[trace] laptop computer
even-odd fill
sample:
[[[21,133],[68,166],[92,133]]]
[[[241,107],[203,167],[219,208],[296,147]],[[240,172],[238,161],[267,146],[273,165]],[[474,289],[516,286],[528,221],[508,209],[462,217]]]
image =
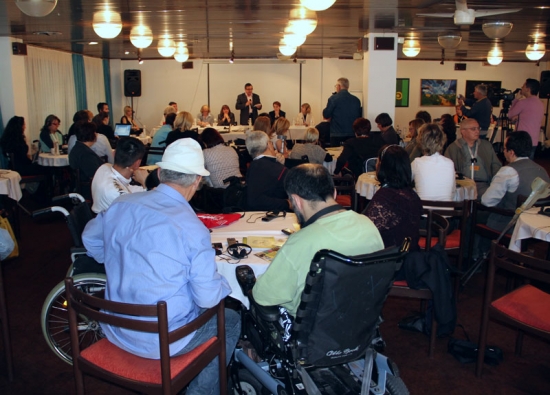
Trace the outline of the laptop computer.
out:
[[[114,132],[115,136],[121,137],[130,136],[131,130],[131,124],[122,124],[117,123],[115,126]]]

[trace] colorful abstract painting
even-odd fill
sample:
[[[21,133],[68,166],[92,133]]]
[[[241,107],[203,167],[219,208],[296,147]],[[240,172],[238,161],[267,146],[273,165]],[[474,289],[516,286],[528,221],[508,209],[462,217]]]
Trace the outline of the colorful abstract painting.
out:
[[[457,90],[457,80],[447,80],[425,79],[421,79],[421,93],[420,106],[453,106],[456,104]]]

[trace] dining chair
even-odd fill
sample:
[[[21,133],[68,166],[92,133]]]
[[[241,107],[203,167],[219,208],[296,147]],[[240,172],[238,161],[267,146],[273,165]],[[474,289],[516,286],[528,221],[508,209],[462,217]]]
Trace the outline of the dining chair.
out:
[[[219,360],[219,372],[220,394],[227,393],[224,299],[217,305],[207,310],[192,322],[170,331],[168,330],[167,304],[163,300],[154,305],[138,305],[109,301],[84,293],[74,286],[73,279],[69,277],[65,281],[68,305],[69,320],[76,391],[78,395],[84,394],[84,373],[132,390],[148,394],[177,394],[217,356]],[[78,334],[78,316],[85,316],[89,319],[127,329],[158,334],[159,340],[160,360],[143,358],[122,350],[105,338],[82,350]],[[170,357],[169,352],[170,344],[190,334],[205,324],[215,315],[217,319],[217,335],[189,352],[180,356]]]
[[[151,155],[158,155],[162,157],[166,148],[167,147],[154,147],[147,145],[146,148],[145,153],[143,157],[141,162],[141,166],[143,166],[147,165],[148,156]]]
[[[485,294],[483,302],[482,317],[479,338],[479,350],[486,350],[489,319],[517,329],[515,352],[517,356],[521,355],[523,337],[525,333],[550,341],[550,294],[540,289],[539,287],[546,287],[546,291],[550,282],[550,267],[547,260],[531,257],[511,250],[493,240],[485,287]],[[495,274],[497,269],[504,273],[510,273],[525,280],[524,284],[513,290],[507,292],[494,300],[496,278]],[[476,376],[481,378],[483,367],[484,352],[480,352],[477,359],[476,370]]]
[[[20,185],[22,190],[27,183],[42,183],[46,181],[46,176],[41,174],[33,175],[21,175],[20,173],[21,178]],[[9,152],[11,153],[6,153],[8,160],[8,169],[14,171],[18,171],[14,168],[15,160],[15,156],[13,152]],[[19,200],[16,205],[23,210],[23,211],[29,215],[31,215],[31,211],[22,205]]]
[[[6,362],[8,377],[8,379],[10,382],[14,380],[14,374],[13,361],[9,328],[9,323],[7,309],[7,304],[6,300],[4,284],[3,279],[3,269],[0,260],[0,319],[2,327],[2,333],[3,345]]]
[[[447,232],[449,227],[449,221],[443,216],[434,211],[428,209],[424,211],[427,217],[426,228],[422,230],[421,235],[427,241],[422,249],[427,252],[437,243],[445,248]],[[399,281],[394,281],[389,293],[388,297],[396,297],[413,299],[417,299],[421,301],[421,310],[425,312],[428,301],[433,300],[433,294],[428,288],[416,289],[411,288],[404,279]],[[435,319],[435,314],[432,313],[430,341],[429,342],[428,356],[432,359],[435,349],[435,343],[437,335],[437,323]],[[436,243],[432,244],[432,238]]]
[[[354,178],[352,174],[345,174],[341,176],[332,176],[334,184],[335,189],[337,194],[336,198],[336,202],[346,209],[351,210],[357,212],[357,195],[355,189],[355,183]]]

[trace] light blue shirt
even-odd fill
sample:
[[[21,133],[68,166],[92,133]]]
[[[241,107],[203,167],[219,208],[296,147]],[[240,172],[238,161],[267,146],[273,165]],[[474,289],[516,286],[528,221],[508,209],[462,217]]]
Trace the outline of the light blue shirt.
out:
[[[165,124],[155,133],[152,140],[151,147],[166,147],[165,141],[168,135],[172,130],[172,125]],[[147,165],[154,165],[158,162],[162,160],[162,155],[148,155],[147,160]],[[161,145],[161,141],[163,144]]]
[[[108,210],[101,213],[87,224],[82,238],[89,255],[99,262],[104,262],[108,281],[105,294],[106,299],[121,302],[143,304],[154,304],[162,300],[167,302],[169,331],[195,319],[199,314],[200,309],[212,307],[231,292],[227,280],[218,273],[209,231],[198,218],[182,195],[170,186],[162,184],[153,191],[136,194],[125,194],[116,199]],[[158,335],[127,330],[103,324],[102,328],[109,340],[119,347],[141,357],[159,359]],[[181,351],[192,337],[194,333],[170,345],[170,355]]]

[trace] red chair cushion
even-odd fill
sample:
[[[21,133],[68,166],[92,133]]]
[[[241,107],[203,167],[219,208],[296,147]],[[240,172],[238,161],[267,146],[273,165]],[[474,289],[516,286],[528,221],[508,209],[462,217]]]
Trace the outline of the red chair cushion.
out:
[[[162,384],[160,359],[151,359],[143,358],[127,352],[116,346],[106,339],[102,339],[81,352],[82,358],[99,367],[114,374],[128,379],[155,384]],[[171,357],[170,362],[172,379],[187,367],[197,357],[218,338],[214,337],[187,353],[181,356]]]
[[[457,229],[448,234],[446,240],[446,244],[445,249],[451,249],[458,248],[460,247],[461,237],[461,230]]]
[[[393,286],[404,287],[408,287],[408,284],[406,280],[398,280],[400,281],[395,281],[393,282]]]
[[[336,200],[337,203],[344,207],[349,207],[352,205],[351,200],[351,196],[349,195],[337,195]]]
[[[499,311],[507,315],[516,320],[533,327],[545,331],[550,332],[550,314],[547,313],[550,311],[550,294],[544,292],[530,285],[525,285],[492,302],[492,306]]]
[[[418,244],[421,249],[425,249],[426,245],[426,238],[424,237],[420,237],[418,243]],[[431,242],[431,247],[433,247],[438,243],[439,239],[437,237],[433,237],[432,235]]]

